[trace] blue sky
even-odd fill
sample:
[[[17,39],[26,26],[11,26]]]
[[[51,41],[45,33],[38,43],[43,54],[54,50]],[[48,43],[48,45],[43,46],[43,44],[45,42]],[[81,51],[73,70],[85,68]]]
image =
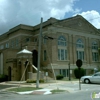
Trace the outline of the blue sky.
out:
[[[89,11],[94,10],[95,10],[100,13],[100,9],[99,4],[100,6],[100,0],[76,0],[78,1],[74,2],[74,6],[73,7],[74,9],[78,8],[80,11],[80,13]],[[65,17],[72,17],[73,15],[73,13],[66,13]]]
[[[100,11],[100,6],[99,8],[100,0],[80,0],[75,3],[75,7],[79,7],[78,8],[83,10],[80,11],[84,12],[82,11],[95,10]]]
[[[45,21],[51,17],[53,17],[59,19],[64,19],[70,17],[72,17],[78,14],[82,15],[85,18],[92,24],[96,27],[100,29],[100,0],[27,0],[0,0],[0,34],[1,34],[8,31],[10,29],[16,26],[17,25],[22,24],[31,25],[35,25],[39,23],[40,23],[40,19],[42,16],[44,21]]]

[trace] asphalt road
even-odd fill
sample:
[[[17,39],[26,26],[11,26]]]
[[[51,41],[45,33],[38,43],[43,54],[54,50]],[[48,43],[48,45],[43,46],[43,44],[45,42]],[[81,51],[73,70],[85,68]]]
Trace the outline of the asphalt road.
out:
[[[79,90],[79,86],[78,82],[73,82],[75,83],[64,83],[54,84],[52,83],[48,85],[47,84],[45,88],[55,88],[56,86],[60,89],[66,89],[71,90],[71,92],[67,92],[59,94],[45,95],[21,95],[8,92],[1,91],[0,94],[0,100],[92,100],[91,97],[91,93],[95,92],[98,93],[100,92],[100,84],[81,84],[81,90]],[[3,89],[11,87],[16,87],[12,85],[0,85],[0,89]],[[92,99],[95,100],[100,100],[100,98],[96,99]]]
[[[100,89],[99,86],[100,88],[100,84],[81,84],[80,87],[81,85],[81,90],[85,91],[92,90],[96,90]],[[59,84],[59,86],[57,87],[64,89],[64,88],[68,88],[72,90],[79,90],[79,83],[75,83],[71,84]]]
[[[21,95],[10,93],[4,92],[0,92],[0,100],[92,100],[91,97],[91,93],[94,92],[94,91],[80,91],[82,92],[70,93],[57,94],[49,95]],[[100,98],[96,99],[92,99],[95,100],[100,100]],[[95,92],[99,93],[99,91],[95,91]]]

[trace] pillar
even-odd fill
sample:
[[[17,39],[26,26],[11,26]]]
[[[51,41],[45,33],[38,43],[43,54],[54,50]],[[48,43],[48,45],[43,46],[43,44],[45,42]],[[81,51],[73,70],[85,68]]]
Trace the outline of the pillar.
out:
[[[72,35],[72,52],[73,60],[73,64],[76,64],[76,44],[75,37],[76,36]]]

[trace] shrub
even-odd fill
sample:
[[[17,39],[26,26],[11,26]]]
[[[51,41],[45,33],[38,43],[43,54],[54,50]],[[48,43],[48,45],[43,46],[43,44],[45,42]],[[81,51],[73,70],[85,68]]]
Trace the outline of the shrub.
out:
[[[8,81],[8,76],[6,75],[0,74],[0,82]]]
[[[60,80],[64,78],[64,76],[62,75],[57,75],[56,78],[58,80]]]
[[[80,78],[85,75],[85,70],[82,68],[80,68],[80,73],[78,68],[76,68],[75,70],[74,68],[74,74],[76,78]]]
[[[36,83],[37,80],[29,79],[28,80],[27,78],[26,83]],[[39,80],[40,83],[44,83],[44,80]]]

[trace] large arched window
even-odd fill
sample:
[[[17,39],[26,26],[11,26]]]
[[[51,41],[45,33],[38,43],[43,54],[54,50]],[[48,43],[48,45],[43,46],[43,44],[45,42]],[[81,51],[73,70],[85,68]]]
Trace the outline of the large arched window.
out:
[[[77,59],[85,60],[84,59],[84,44],[82,40],[83,39],[79,39],[76,41],[76,45],[77,55]]]
[[[98,45],[96,41],[93,41],[92,44],[92,50],[98,50]]]
[[[76,45],[77,43],[77,48],[84,48],[84,45],[82,40],[80,39],[78,39]]]
[[[66,39],[64,36],[60,36],[58,39],[58,60],[67,60],[67,52]]]
[[[95,41],[93,41],[92,44],[92,61],[98,61],[99,57],[98,59],[98,43]]]
[[[66,38],[64,36],[60,36],[58,39],[58,45],[61,46],[66,46]]]

